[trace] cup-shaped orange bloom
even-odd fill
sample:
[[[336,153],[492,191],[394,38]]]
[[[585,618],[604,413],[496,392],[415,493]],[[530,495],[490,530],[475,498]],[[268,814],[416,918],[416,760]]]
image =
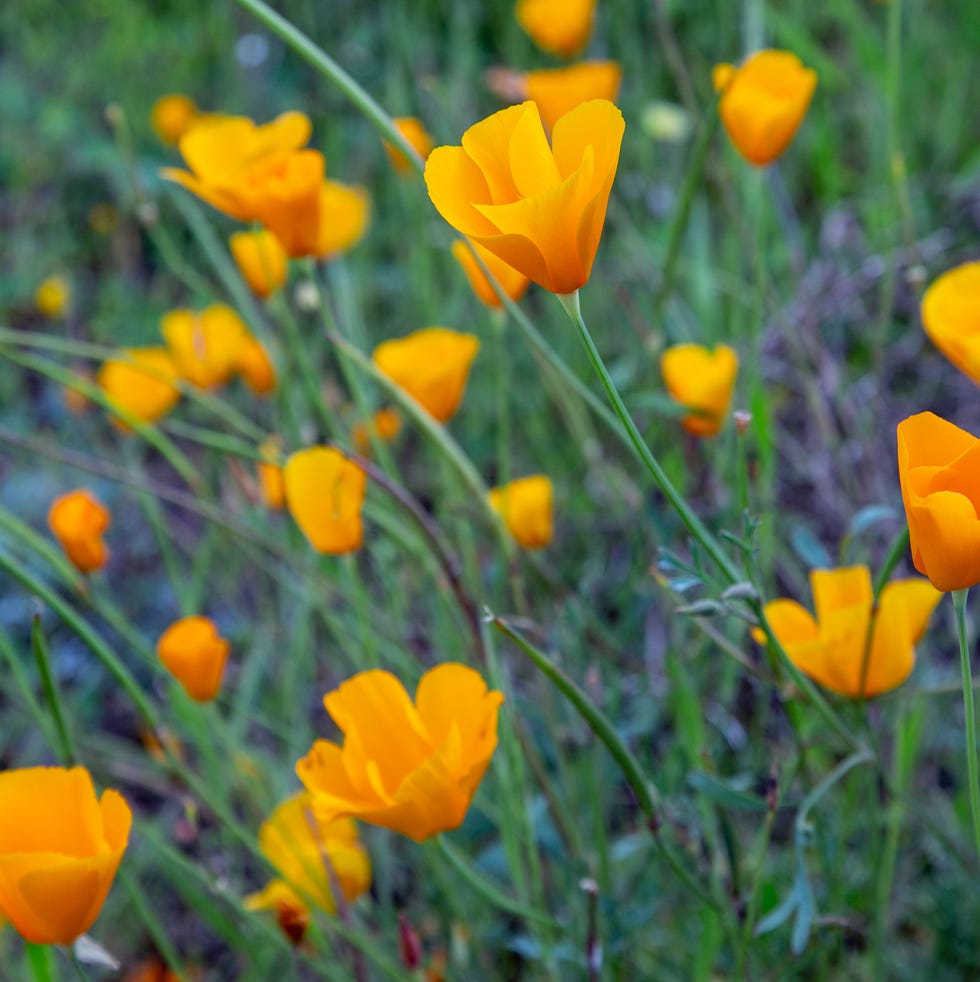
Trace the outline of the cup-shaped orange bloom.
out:
[[[943,354],[961,371],[980,385],[980,262],[970,262],[951,269],[936,279],[925,292],[921,305],[921,317],[926,333]]]
[[[70,284],[64,276],[52,275],[44,279],[36,288],[34,296],[35,305],[39,313],[48,318],[56,318],[64,316],[68,311],[71,295]]]
[[[305,907],[315,906],[330,914],[336,913],[336,901],[325,862],[329,863],[345,901],[353,901],[367,891],[371,882],[371,866],[367,852],[360,840],[355,822],[349,818],[338,818],[323,822],[315,814],[313,795],[308,792],[300,792],[279,805],[259,829],[259,845],[263,854],[281,875],[263,890],[246,898],[245,905],[250,909],[276,909],[289,902]]]
[[[242,350],[250,335],[246,326],[236,312],[225,304],[215,304],[199,312],[187,309],[173,310],[161,319],[161,331],[181,377],[195,385],[209,389],[225,384],[236,371]]]
[[[220,637],[216,625],[209,619],[202,616],[189,616],[176,621],[159,638],[157,644],[157,654],[165,668],[181,685],[189,697],[198,702],[208,702],[216,698],[220,690],[224,670],[230,648],[229,642]]]
[[[370,199],[365,188],[328,179],[320,187],[319,226],[314,254],[319,258],[328,259],[346,252],[359,242],[367,230],[370,214]]]
[[[811,571],[810,578],[816,618],[794,600],[779,599],[766,604],[765,616],[791,661],[802,671],[827,688],[849,698],[873,697],[902,685],[914,667],[914,646],[924,633],[931,613],[943,595],[923,579],[914,578],[895,581],[884,586],[875,609],[870,571],[864,566]],[[755,639],[764,642],[764,635],[756,628]]]
[[[683,405],[697,411],[683,417],[682,424],[687,431],[696,436],[709,436],[717,433],[729,409],[738,368],[738,358],[734,350],[725,345],[718,345],[712,350],[698,344],[681,344],[666,349],[661,356],[661,369],[665,384],[672,398]]]
[[[596,4],[596,0],[518,0],[515,11],[516,17],[521,27],[531,38],[537,46],[546,52],[570,58],[583,49],[591,34]]]
[[[108,550],[101,537],[111,523],[111,513],[87,490],[77,489],[57,498],[50,507],[48,514],[48,525],[73,564],[82,572],[89,573],[102,567],[108,559]]]
[[[499,309],[504,305],[495,289],[478,263],[464,240],[455,240],[451,247],[452,254],[463,269],[477,298],[490,308]],[[507,264],[476,242],[470,243],[507,297],[516,302],[523,296],[530,282],[527,276]]]
[[[288,258],[285,250],[276,236],[267,230],[261,230],[237,232],[230,237],[229,244],[234,259],[243,277],[253,292],[261,298],[265,298],[280,289],[286,281],[288,270]]]
[[[392,121],[401,135],[423,160],[427,159],[433,148],[433,141],[423,124],[417,117],[397,117]],[[411,173],[415,169],[403,152],[387,141],[382,141],[390,161],[396,172],[403,175]]]
[[[491,506],[503,519],[512,536],[524,549],[535,549],[549,545],[553,537],[553,488],[551,480],[542,475],[532,475],[489,490],[489,501]]]
[[[404,338],[384,342],[375,349],[372,358],[379,371],[393,381],[413,398],[437,421],[446,422],[456,413],[463,396],[472,362],[479,349],[479,341],[475,336],[440,327],[429,327],[417,331]]]
[[[545,288],[557,294],[570,294],[587,282],[600,241],[609,197],[617,168],[625,122],[619,109],[607,100],[593,100],[577,106],[556,122],[550,146],[536,104],[530,101],[503,110],[470,127],[463,135],[461,146],[437,147],[427,160],[425,175],[429,195],[438,211],[454,228]]]
[[[289,255],[293,257],[314,254],[319,223],[319,198],[325,167],[322,155],[318,151],[300,149],[310,137],[310,121],[301,113],[287,113],[260,127],[245,117],[214,117],[193,127],[180,139],[180,150],[190,170],[163,169],[163,176],[180,184],[225,214],[242,221],[259,221],[275,234]]]
[[[297,764],[297,774],[314,796],[315,807],[321,822],[346,815],[399,832],[418,842],[460,825],[497,745],[497,719],[503,693],[489,690],[478,672],[459,664],[445,663],[427,672],[419,683],[413,703],[401,683],[387,671],[373,670],[358,674],[324,697],[325,707],[344,735],[343,746],[319,740]]]
[[[925,575],[938,590],[949,591],[971,587],[980,581],[980,441],[971,434],[927,411],[905,419],[897,427],[898,465],[903,501],[909,527],[912,557],[916,569]]]
[[[792,141],[807,111],[818,81],[816,72],[804,66],[798,57],[791,52],[767,49],[753,54],[739,67],[728,64],[717,65],[713,72],[713,83],[716,91],[720,92],[719,113],[731,140],[742,157],[755,166],[765,166],[779,157]]]
[[[547,69],[529,72],[525,77],[527,97],[538,105],[542,120],[547,130],[552,131],[558,119],[579,105],[594,99],[603,99],[614,103],[618,97],[622,76],[622,68],[614,61],[593,61],[557,69]]]
[[[181,94],[169,94],[161,97],[154,104],[151,110],[150,120],[152,128],[162,143],[172,146],[177,145],[181,138],[199,118],[199,111],[194,101],[188,96]]]
[[[258,449],[264,459],[256,466],[263,501],[268,509],[279,510],[285,506],[286,499],[283,469],[279,462],[282,447],[278,438],[269,438]]]
[[[107,360],[98,371],[97,381],[112,405],[144,422],[151,423],[166,414],[179,401],[180,393],[173,383],[179,379],[177,366],[170,352],[164,347],[123,348],[120,358]]]
[[[363,526],[361,513],[366,486],[366,476],[364,470],[334,448],[315,447],[293,453],[287,460],[284,469],[286,500],[290,513],[314,549],[325,554],[342,554],[359,549],[363,540]]]
[[[36,944],[69,944],[90,929],[102,907],[128,843],[132,814],[124,798],[114,790],[106,790],[98,799],[89,772],[81,767],[69,768],[40,767],[0,772],[0,912],[26,941]]]
[[[239,351],[235,369],[255,395],[267,395],[275,389],[277,382],[277,376],[273,362],[265,346],[253,336],[248,336]]]

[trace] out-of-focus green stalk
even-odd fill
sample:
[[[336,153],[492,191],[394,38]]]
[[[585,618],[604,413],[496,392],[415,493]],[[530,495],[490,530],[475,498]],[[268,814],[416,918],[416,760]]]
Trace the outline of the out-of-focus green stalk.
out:
[[[385,140],[397,147],[407,158],[415,169],[421,173],[424,162],[416,150],[400,133],[390,117],[383,109],[358,83],[318,46],[286,19],[277,13],[261,0],[236,0],[240,5],[251,13],[285,43],[309,62],[327,79],[333,84],[369,119]]]
[[[57,982],[58,976],[56,971],[53,950],[52,946],[34,944],[27,942],[25,948],[32,978],[36,982]]]
[[[32,626],[32,649],[38,669],[44,694],[54,723],[57,740],[55,748],[60,762],[63,766],[71,766],[77,761],[71,735],[60,694],[53,671],[50,654],[42,632],[39,614],[34,614]]]
[[[965,736],[968,778],[968,786],[973,833],[978,859],[980,859],[980,776],[978,768],[975,700],[973,686],[971,658],[968,642],[966,620],[966,607],[968,595],[968,588],[952,592],[959,643],[965,716]]]

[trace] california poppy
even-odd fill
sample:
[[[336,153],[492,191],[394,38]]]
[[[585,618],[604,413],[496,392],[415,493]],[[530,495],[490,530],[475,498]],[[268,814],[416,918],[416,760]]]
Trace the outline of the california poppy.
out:
[[[553,488],[551,480],[543,475],[532,475],[489,490],[489,500],[491,507],[501,516],[514,539],[525,549],[541,548],[550,544],[553,536]]]
[[[927,288],[921,303],[922,323],[927,334],[939,350],[961,371],[980,385],[980,261],[960,265],[942,274]]]
[[[591,33],[597,0],[518,0],[515,11],[518,22],[539,48],[549,53],[567,57],[573,56],[580,52],[587,42]]]
[[[221,637],[213,621],[203,616],[191,616],[180,619],[170,626],[157,641],[157,653],[165,668],[176,678],[190,698],[198,702],[208,702],[216,698],[220,690],[224,670],[230,648],[229,642]]]
[[[738,367],[738,356],[728,345],[718,345],[713,350],[697,344],[681,344],[666,349],[661,356],[661,369],[665,384],[672,398],[684,406],[699,411],[683,416],[682,424],[687,431],[696,436],[710,436],[718,432],[730,405]]]
[[[111,515],[107,508],[87,490],[77,489],[55,499],[48,512],[48,525],[73,564],[82,572],[89,573],[102,567],[108,559],[108,550],[101,537],[111,523]]]
[[[314,447],[292,453],[283,468],[287,506],[294,519],[314,549],[325,554],[342,554],[358,549],[363,541],[363,526],[361,514],[366,485],[366,476],[362,468],[348,459],[337,449],[325,447]]]

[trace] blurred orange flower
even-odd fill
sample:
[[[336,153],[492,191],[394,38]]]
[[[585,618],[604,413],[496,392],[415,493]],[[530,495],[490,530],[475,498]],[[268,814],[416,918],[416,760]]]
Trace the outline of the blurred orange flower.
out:
[[[435,148],[426,164],[425,177],[431,200],[449,224],[543,287],[557,294],[571,294],[587,282],[599,244],[625,126],[620,110],[607,100],[591,100],[566,113],[555,125],[551,147],[548,142],[537,106],[531,101],[502,110],[469,128],[462,136],[462,145]]]
[[[274,234],[265,229],[238,232],[231,235],[229,242],[232,255],[243,277],[253,292],[261,298],[265,298],[280,289],[286,281],[288,270],[288,258],[284,248]]]
[[[72,563],[83,573],[89,573],[102,567],[108,559],[108,550],[101,537],[111,523],[111,513],[87,490],[77,489],[57,498],[52,504],[48,513],[48,525]]]
[[[406,337],[385,342],[375,348],[372,358],[379,371],[394,382],[414,399],[437,421],[446,422],[456,413],[464,392],[471,364],[479,349],[479,341],[475,336],[440,327],[429,327],[414,332]]]
[[[199,116],[198,108],[192,99],[182,94],[168,94],[159,98],[152,107],[150,121],[153,129],[159,139],[166,145],[176,145],[180,139],[197,120]]]
[[[283,469],[279,462],[282,451],[281,441],[274,437],[265,441],[258,449],[264,459],[256,465],[264,503],[270,510],[281,510],[285,504],[285,489]]]
[[[553,537],[553,488],[551,480],[542,475],[531,475],[491,489],[488,496],[491,507],[502,517],[508,529],[518,544],[527,549],[541,548],[549,545]]]
[[[173,384],[179,377],[176,364],[169,351],[162,347],[145,347],[121,350],[121,357],[106,361],[98,372],[97,381],[112,405],[144,422],[150,423],[166,414],[179,400],[180,392]]]
[[[235,366],[236,370],[254,394],[261,396],[266,395],[275,389],[277,382],[275,367],[265,346],[253,336],[249,335],[240,349]]]
[[[424,162],[433,149],[433,141],[421,121],[415,117],[398,117],[393,120],[394,125],[405,139],[417,152]],[[404,153],[387,141],[382,141],[390,161],[396,172],[403,175],[410,173],[415,169]]]
[[[453,242],[451,248],[452,254],[463,269],[475,294],[481,302],[493,309],[502,309],[503,302],[472,254],[465,241],[460,239]],[[527,276],[512,267],[480,245],[474,242],[470,244],[483,261],[507,297],[516,302],[523,296],[530,282]]]
[[[132,814],[124,798],[114,790],[106,790],[98,799],[89,772],[81,767],[68,768],[40,767],[0,772],[0,910],[19,934],[29,943],[67,945],[89,930],[100,912],[128,843]]]
[[[370,213],[370,200],[365,188],[328,179],[321,187],[319,228],[314,253],[317,257],[328,259],[347,251],[359,242],[367,229]]]
[[[220,637],[216,625],[209,619],[202,616],[189,616],[176,621],[159,638],[157,644],[157,654],[166,669],[181,685],[189,697],[198,702],[208,702],[216,698],[220,690],[224,670],[230,648],[229,642]]]
[[[924,329],[937,348],[961,371],[980,385],[980,260],[960,265],[942,274],[927,289],[921,302],[921,313]]]
[[[324,697],[325,707],[344,735],[343,746],[317,740],[308,754],[297,763],[297,774],[313,795],[319,821],[349,816],[393,830],[418,842],[460,825],[497,745],[497,717],[504,694],[490,690],[477,672],[461,664],[445,663],[425,673],[417,688],[414,705],[399,680],[382,669],[361,672]]]
[[[378,410],[369,423],[357,422],[352,429],[352,441],[359,454],[367,456],[371,451],[371,435],[386,443],[393,441],[401,430],[402,422],[401,416],[395,408],[385,407]]]
[[[712,350],[698,344],[681,344],[666,349],[661,356],[661,369],[665,384],[672,398],[684,406],[700,411],[684,416],[682,424],[689,433],[698,436],[711,436],[718,432],[730,405],[738,367],[738,356],[728,345],[718,345]]]
[[[934,587],[944,592],[967,588],[980,582],[980,441],[974,436],[929,411],[904,419],[897,427],[898,467],[903,500],[909,528],[912,557],[916,569],[928,577]]]
[[[550,132],[559,118],[580,104],[595,99],[603,99],[614,103],[618,97],[622,76],[622,70],[618,63],[611,61],[591,61],[563,68],[532,71],[525,75],[527,98],[535,102],[538,106],[544,126]]]
[[[227,305],[215,304],[201,311],[185,309],[173,310],[161,319],[161,331],[181,377],[200,388],[210,389],[225,384],[236,371],[244,345],[250,336],[247,327],[235,311]]]
[[[728,64],[720,64],[714,68],[712,77],[715,90],[720,93],[718,109],[724,126],[737,150],[747,161],[757,166],[765,166],[780,156],[792,141],[807,111],[818,81],[816,72],[804,66],[798,57],[790,52],[767,49],[753,54],[739,67]]]
[[[180,140],[180,150],[190,171],[166,168],[161,172],[164,177],[179,183],[220,211],[241,221],[259,221],[275,234],[289,255],[295,257],[314,254],[319,226],[319,202],[325,167],[323,157],[318,151],[300,148],[310,139],[310,120],[301,113],[284,113],[269,124],[258,126],[245,117],[212,117],[191,128]]]
[[[591,35],[596,4],[596,0],[518,0],[515,11],[519,24],[539,48],[549,53],[571,58],[582,50]]]
[[[325,554],[343,554],[358,549],[364,540],[361,512],[366,486],[366,476],[363,470],[334,448],[314,447],[293,453],[286,461],[284,472],[286,499],[289,511],[314,549]]]
[[[914,666],[914,644],[920,639],[942,595],[924,579],[914,578],[887,583],[875,605],[870,572],[866,566],[811,571],[810,579],[817,619],[795,601],[781,598],[765,605],[765,617],[792,662],[802,671],[827,688],[849,698],[869,698],[894,689],[905,681]],[[765,635],[758,628],[752,632],[757,641],[765,643]]]
[[[331,883],[331,870],[344,900],[353,901],[369,889],[371,881],[371,866],[367,852],[360,840],[355,822],[349,818],[337,818],[324,822],[315,815],[312,794],[303,791],[281,803],[261,826],[259,832],[259,845],[263,854],[281,875],[261,891],[245,898],[246,909],[258,910],[299,908],[304,913],[313,905],[330,914],[336,913],[336,900]],[[293,913],[286,921],[290,924],[303,923],[306,919]]]
[[[69,282],[63,275],[52,275],[44,279],[35,290],[34,299],[35,305],[39,313],[48,318],[53,319],[64,316],[68,312],[71,296],[71,290]]]

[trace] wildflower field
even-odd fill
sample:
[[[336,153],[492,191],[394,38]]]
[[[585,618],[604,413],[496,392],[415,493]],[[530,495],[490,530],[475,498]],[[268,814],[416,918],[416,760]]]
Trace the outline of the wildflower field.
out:
[[[0,13],[0,982],[278,980],[967,980],[980,978],[980,767],[974,694],[980,557],[980,5],[963,0],[738,0],[392,0],[10,1]]]

